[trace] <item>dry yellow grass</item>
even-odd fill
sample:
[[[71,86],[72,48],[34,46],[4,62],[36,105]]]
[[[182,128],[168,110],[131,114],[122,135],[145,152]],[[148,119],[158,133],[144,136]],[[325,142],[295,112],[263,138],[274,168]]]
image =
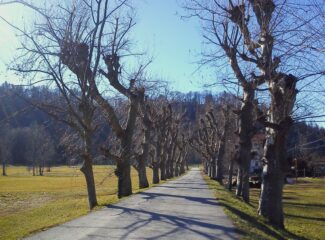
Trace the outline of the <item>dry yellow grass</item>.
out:
[[[53,167],[50,172],[46,172],[44,176],[31,176],[31,173],[24,167],[8,167],[7,172],[8,176],[4,177],[0,176],[0,239],[17,239],[39,230],[64,222],[88,213],[88,207],[86,187],[84,177],[78,168],[62,167]],[[117,189],[117,179],[114,174],[114,166],[95,166],[94,169],[97,194],[99,205],[102,206],[116,202],[118,200],[116,195]],[[138,184],[138,179],[136,171],[132,168],[132,178],[133,192],[139,191]],[[152,177],[150,168],[147,172],[150,183]]]

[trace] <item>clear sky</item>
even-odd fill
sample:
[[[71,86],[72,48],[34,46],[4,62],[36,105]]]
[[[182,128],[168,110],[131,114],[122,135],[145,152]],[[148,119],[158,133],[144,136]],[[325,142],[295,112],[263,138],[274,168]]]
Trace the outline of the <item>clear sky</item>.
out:
[[[170,82],[170,87],[174,90],[185,92],[203,90],[202,85],[213,80],[213,76],[212,72],[206,69],[196,71],[198,66],[195,62],[199,59],[199,55],[201,48],[201,36],[199,23],[194,20],[181,20],[182,10],[178,0],[136,0],[134,3],[137,14],[136,20],[137,24],[132,32],[132,37],[136,42],[139,49],[147,51],[148,55],[153,57],[153,62],[148,69],[150,75]],[[16,49],[19,45],[18,39],[12,29],[3,22],[0,22],[0,82],[8,81],[16,84],[18,80],[14,74],[6,71],[5,64],[9,63]],[[24,23],[29,25],[28,21],[33,13],[27,10],[18,4],[10,5],[0,6],[0,15],[12,22],[22,27]]]

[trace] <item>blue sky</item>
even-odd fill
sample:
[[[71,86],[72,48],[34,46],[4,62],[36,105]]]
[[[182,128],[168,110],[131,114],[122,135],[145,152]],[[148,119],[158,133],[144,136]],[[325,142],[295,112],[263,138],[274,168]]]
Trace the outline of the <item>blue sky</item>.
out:
[[[196,71],[198,66],[195,62],[199,59],[199,55],[201,47],[201,36],[199,23],[192,19],[181,20],[182,9],[178,3],[180,1],[170,0],[148,0],[146,1],[137,1],[136,4],[138,20],[138,24],[134,30],[136,39],[138,40],[138,44],[147,47],[149,55],[154,56],[154,61],[150,67],[151,72],[170,81],[173,88],[181,91],[202,90],[202,84],[214,76],[207,70]]]
[[[195,62],[199,59],[199,55],[201,48],[201,36],[199,23],[193,19],[181,20],[182,10],[178,0],[138,0],[134,2],[137,14],[136,19],[137,24],[132,32],[132,39],[136,42],[136,46],[141,50],[147,51],[148,56],[152,56],[154,60],[148,69],[150,76],[168,81],[172,90],[182,91],[183,92],[203,90],[202,85],[213,80],[214,77],[211,70],[205,69],[196,72],[198,66]],[[4,23],[0,21],[0,82],[8,81],[14,83],[19,83],[19,79],[11,72],[7,72],[5,66],[12,58],[16,49],[19,45],[19,41],[12,29]],[[32,12],[18,4],[0,6],[0,15],[12,22],[21,26],[28,24],[28,20],[34,17]]]

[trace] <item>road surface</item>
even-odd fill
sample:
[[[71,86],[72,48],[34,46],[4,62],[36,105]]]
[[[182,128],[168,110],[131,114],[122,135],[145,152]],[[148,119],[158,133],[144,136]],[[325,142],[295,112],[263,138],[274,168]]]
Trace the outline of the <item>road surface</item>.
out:
[[[95,211],[85,216],[36,234],[26,239],[56,239],[60,240],[89,239],[165,239],[181,240],[218,239],[238,239],[238,233],[213,196],[213,192],[208,187],[201,175],[199,169],[192,169],[185,175],[175,180],[171,181],[125,199],[116,204],[109,206],[103,210]]]

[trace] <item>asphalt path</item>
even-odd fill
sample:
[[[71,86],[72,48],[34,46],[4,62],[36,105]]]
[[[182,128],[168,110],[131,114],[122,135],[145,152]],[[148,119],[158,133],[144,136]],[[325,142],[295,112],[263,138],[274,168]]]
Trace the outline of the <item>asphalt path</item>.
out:
[[[239,239],[239,234],[233,225],[215,199],[212,190],[209,189],[202,177],[199,169],[192,169],[185,175],[177,179],[155,187],[122,200],[118,203],[107,207],[101,210],[92,212],[87,215],[36,234],[26,239],[72,240],[77,239],[83,240],[90,239],[171,239],[175,240],[224,239]]]

